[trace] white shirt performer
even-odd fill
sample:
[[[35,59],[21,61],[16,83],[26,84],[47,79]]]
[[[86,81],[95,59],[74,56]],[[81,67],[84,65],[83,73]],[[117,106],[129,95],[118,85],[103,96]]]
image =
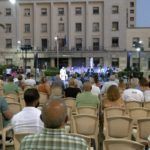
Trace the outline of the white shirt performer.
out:
[[[63,66],[61,70],[60,68],[60,76],[61,80],[65,81],[67,79],[67,75],[66,70]]]

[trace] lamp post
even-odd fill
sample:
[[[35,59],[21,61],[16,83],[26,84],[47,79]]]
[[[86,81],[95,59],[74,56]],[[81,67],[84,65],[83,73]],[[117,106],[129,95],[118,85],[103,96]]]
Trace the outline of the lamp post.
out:
[[[56,50],[57,62],[57,68],[59,68],[59,48],[58,37],[57,36],[55,37],[54,38],[56,45]]]

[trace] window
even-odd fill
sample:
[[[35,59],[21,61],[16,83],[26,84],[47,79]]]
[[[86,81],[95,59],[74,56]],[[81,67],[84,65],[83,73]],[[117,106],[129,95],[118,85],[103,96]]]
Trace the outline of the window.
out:
[[[134,21],[134,17],[130,17],[130,21]]]
[[[130,10],[130,13],[133,14],[134,14],[134,10]]]
[[[82,30],[82,24],[80,23],[76,23],[75,28],[76,26],[76,32],[81,32]]]
[[[63,50],[64,46],[65,48],[66,42],[64,38],[60,38],[58,39],[59,45],[60,50]]]
[[[76,50],[78,51],[82,50],[82,38],[76,38]]]
[[[138,69],[139,67],[139,58],[133,58],[132,60],[132,64],[133,68],[134,68]]]
[[[150,48],[150,36],[148,39],[148,48]]]
[[[48,24],[45,23],[41,24],[41,32],[45,32],[43,33],[47,32],[47,25]]]
[[[94,15],[99,14],[99,7],[93,7],[93,13]]]
[[[47,50],[48,44],[48,40],[44,38],[45,39],[41,39],[42,44],[42,48],[43,52],[45,50]]]
[[[119,38],[117,37],[112,37],[112,47],[118,47],[119,45]]]
[[[47,16],[47,8],[41,8],[41,15],[43,16]]]
[[[11,24],[6,24],[6,33],[11,33],[12,29],[11,28]]]
[[[64,23],[59,23],[58,26],[58,32],[64,32]]]
[[[93,50],[95,51],[99,50],[99,38],[93,38]]]
[[[6,39],[6,48],[12,48],[12,39]]]
[[[119,22],[112,22],[112,31],[118,31],[119,29]]]
[[[31,45],[31,39],[25,39],[24,41],[24,45]]]
[[[12,65],[13,60],[9,58],[6,59],[6,64],[8,65]]]
[[[29,33],[30,31],[30,24],[26,24],[25,23],[24,28],[25,33]]]
[[[82,10],[81,7],[76,7],[75,10],[75,14],[77,15],[81,15],[82,14]]]
[[[148,60],[148,70],[150,70],[150,57]]]
[[[133,48],[137,47],[137,43],[139,43],[140,39],[139,37],[133,37],[132,42],[132,47],[135,47]]]
[[[31,15],[30,12],[30,8],[25,8],[24,11],[24,16],[30,16]]]
[[[112,7],[112,14],[118,14],[119,12],[119,6],[115,5],[113,6]]]
[[[60,16],[64,15],[64,8],[58,8],[58,15]]]
[[[130,2],[130,7],[134,7],[134,2]]]
[[[11,16],[11,8],[6,8],[6,16]]]
[[[99,32],[99,23],[95,22],[94,24],[93,22],[93,32]]]
[[[119,69],[119,58],[112,58],[112,67],[118,67]]]

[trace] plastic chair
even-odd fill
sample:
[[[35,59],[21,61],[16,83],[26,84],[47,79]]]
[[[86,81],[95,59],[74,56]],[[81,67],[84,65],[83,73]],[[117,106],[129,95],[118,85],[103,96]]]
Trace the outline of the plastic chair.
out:
[[[72,113],[76,114],[76,105],[75,98],[69,97],[65,98],[64,99],[64,100],[67,106],[72,107]]]
[[[140,144],[140,143],[124,139],[108,139],[110,140],[105,140],[104,143],[104,150],[144,150],[144,145]]]
[[[144,104],[144,108],[146,108],[150,109],[150,101],[148,101],[146,102],[145,100]]]
[[[39,102],[40,104],[38,105],[43,106],[46,101],[48,101],[48,95],[46,93],[40,92],[39,91],[40,97]]]
[[[95,141],[96,145],[96,149],[98,150],[98,140],[99,126],[99,122],[98,117],[94,115],[89,115],[81,114],[79,115],[73,115],[73,133],[75,133],[87,136],[90,138],[93,138]]]
[[[20,103],[14,102],[8,102],[8,104],[10,111],[14,114],[15,114],[21,111],[22,107]]]
[[[132,101],[126,101],[125,103],[126,109],[129,109],[137,107],[142,107],[142,102]]]
[[[114,117],[109,117],[107,118],[106,131],[106,137],[104,138],[108,139],[115,138],[130,139],[129,140],[131,139],[132,129],[132,119],[128,117],[124,116],[116,116]]]

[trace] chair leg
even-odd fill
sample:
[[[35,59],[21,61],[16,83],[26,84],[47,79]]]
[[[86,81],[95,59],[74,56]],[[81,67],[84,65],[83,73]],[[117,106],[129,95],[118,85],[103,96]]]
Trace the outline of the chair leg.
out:
[[[2,133],[2,146],[3,150],[7,149],[6,148],[6,132],[4,130]]]

